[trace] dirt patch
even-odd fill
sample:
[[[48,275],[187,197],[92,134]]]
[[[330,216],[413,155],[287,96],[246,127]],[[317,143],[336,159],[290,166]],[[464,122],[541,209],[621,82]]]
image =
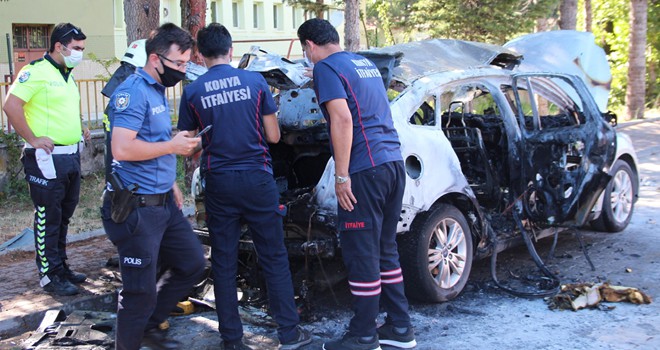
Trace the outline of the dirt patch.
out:
[[[91,231],[102,227],[98,208],[101,203],[100,199],[104,186],[103,173],[93,173],[82,178],[80,193],[80,199],[70,223],[68,234],[74,234]],[[0,206],[0,243],[7,241],[23,231],[26,228],[32,228],[33,224],[33,205],[29,196],[27,185],[25,182],[25,192],[13,196],[4,200],[1,208]]]
[[[88,281],[81,285],[81,295],[72,298],[82,297],[99,292],[96,290],[92,291],[88,290],[95,281],[103,280],[110,281],[115,280],[114,272],[118,271],[116,267],[106,267],[107,260],[116,254],[115,248],[105,236],[101,236],[77,242],[70,243],[67,247],[68,262],[72,269],[87,274]],[[26,251],[14,251],[0,256],[0,283],[3,287],[0,296],[3,311],[9,308],[12,300],[36,293],[43,294],[39,285],[39,279],[34,256],[34,252]]]

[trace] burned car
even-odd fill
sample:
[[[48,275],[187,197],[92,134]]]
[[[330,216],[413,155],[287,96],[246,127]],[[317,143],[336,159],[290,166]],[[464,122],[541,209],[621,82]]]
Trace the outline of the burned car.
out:
[[[570,229],[588,226],[601,231],[622,231],[629,223],[638,191],[636,156],[629,137],[615,131],[616,116],[606,111],[611,76],[605,56],[590,33],[557,31],[527,35],[501,46],[454,40],[432,40],[403,44],[361,52],[379,66],[388,91],[394,124],[398,132],[407,175],[403,206],[398,225],[400,257],[408,296],[434,302],[446,301],[456,297],[466,285],[473,261],[499,252],[532,236],[537,239]],[[327,288],[344,278],[336,215],[337,210],[333,169],[325,120],[316,101],[314,92],[300,74],[301,65],[270,54],[255,51],[240,60],[243,68],[261,72],[275,89],[280,108],[281,141],[271,147],[274,174],[281,192],[281,201],[289,210],[284,220],[285,238],[297,291],[304,297],[311,290]],[[239,281],[246,290],[263,291],[257,256],[246,227],[240,243]],[[197,231],[201,238],[207,237],[203,209],[203,182],[198,173],[192,189],[198,203]]]

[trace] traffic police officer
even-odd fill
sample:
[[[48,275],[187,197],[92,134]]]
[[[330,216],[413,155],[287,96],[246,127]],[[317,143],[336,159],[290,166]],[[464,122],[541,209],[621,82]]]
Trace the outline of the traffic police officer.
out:
[[[214,23],[198,32],[197,46],[210,70],[185,88],[181,99],[178,128],[192,133],[212,124],[211,131],[202,136],[203,153],[200,162],[202,175],[205,180],[205,203],[212,250],[212,266],[215,296],[220,331],[226,349],[244,349],[242,324],[239,316],[236,289],[238,250],[242,219],[248,223],[261,266],[265,272],[270,308],[278,325],[278,335],[282,349],[295,349],[311,342],[310,334],[298,326],[299,318],[295,303],[287,253],[284,245],[282,219],[285,207],[279,205],[279,194],[273,175],[268,143],[278,143],[280,135],[276,114],[277,108],[265,79],[258,73],[233,68],[229,63],[233,53],[231,35],[224,26]]]
[[[102,209],[102,218],[106,233],[118,250],[123,286],[119,296],[115,345],[117,349],[137,350],[142,344],[153,349],[180,349],[181,345],[158,330],[157,326],[163,322],[178,302],[189,293],[195,283],[201,280],[205,266],[202,248],[189,223],[182,213],[183,196],[175,181],[176,173],[176,155],[190,155],[198,147],[200,139],[180,133],[173,137],[171,121],[165,88],[175,85],[185,77],[186,65],[190,58],[193,41],[189,33],[169,22],[154,31],[146,43],[147,60],[144,66],[128,78],[116,89],[111,98],[109,111],[112,130],[111,146],[114,159],[113,168],[117,181],[113,181],[111,191],[106,191]],[[157,263],[165,273],[157,281]]]
[[[350,322],[347,334],[341,339],[324,344],[323,348],[329,350],[360,349],[380,349],[380,344],[410,349],[416,345],[408,311],[408,303],[404,293],[403,279],[395,240],[405,183],[405,174],[398,135],[394,128],[386,92],[378,68],[369,60],[361,56],[341,49],[337,31],[327,20],[312,19],[302,23],[297,32],[306,57],[314,63],[313,75],[318,102],[327,121],[335,166],[336,192],[338,203],[338,222],[343,259],[348,271],[349,288],[353,296],[354,316]],[[386,324],[376,330],[376,320],[379,310],[379,300],[387,313]]]
[[[40,277],[40,284],[45,291],[59,295],[73,295],[79,292],[74,283],[82,283],[86,275],[73,272],[67,264],[66,241],[68,225],[79,200],[80,180],[80,158],[79,145],[82,133],[80,113],[80,94],[71,70],[82,61],[86,37],[81,29],[69,23],[61,23],[55,26],[51,34],[50,48],[43,58],[32,62],[19,72],[17,81],[13,83],[8,93],[4,107],[10,123],[25,142],[22,161],[32,200],[35,208],[34,227],[36,261]],[[89,139],[89,130],[85,130],[85,137]]]

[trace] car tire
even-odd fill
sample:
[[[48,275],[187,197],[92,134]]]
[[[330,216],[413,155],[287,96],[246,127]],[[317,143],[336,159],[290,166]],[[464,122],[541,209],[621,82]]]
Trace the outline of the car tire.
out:
[[[603,202],[600,217],[591,223],[592,227],[598,231],[611,232],[619,232],[625,229],[629,223],[631,219],[634,207],[634,201],[637,194],[637,175],[632,169],[628,163],[622,160],[617,160],[612,169],[612,178],[605,189]]]
[[[456,207],[446,204],[441,204],[425,217],[420,225],[411,232],[401,236],[399,240],[400,259],[403,272],[407,295],[412,298],[423,301],[432,302],[443,302],[453,299],[458,296],[465,286],[471,269],[473,258],[473,242],[470,229],[464,216]]]

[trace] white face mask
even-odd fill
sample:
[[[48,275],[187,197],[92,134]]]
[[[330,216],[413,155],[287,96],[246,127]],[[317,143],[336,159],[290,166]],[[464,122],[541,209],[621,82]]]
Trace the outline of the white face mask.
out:
[[[303,51],[303,54],[304,60],[306,64],[309,68],[313,68],[314,66],[314,64],[310,58],[306,55],[306,51]]]
[[[73,68],[77,66],[82,60],[83,58],[83,51],[77,50],[70,50],[64,46],[63,47],[64,49],[69,51],[72,53],[68,56],[65,56],[61,53],[65,62],[66,66],[69,68]]]

